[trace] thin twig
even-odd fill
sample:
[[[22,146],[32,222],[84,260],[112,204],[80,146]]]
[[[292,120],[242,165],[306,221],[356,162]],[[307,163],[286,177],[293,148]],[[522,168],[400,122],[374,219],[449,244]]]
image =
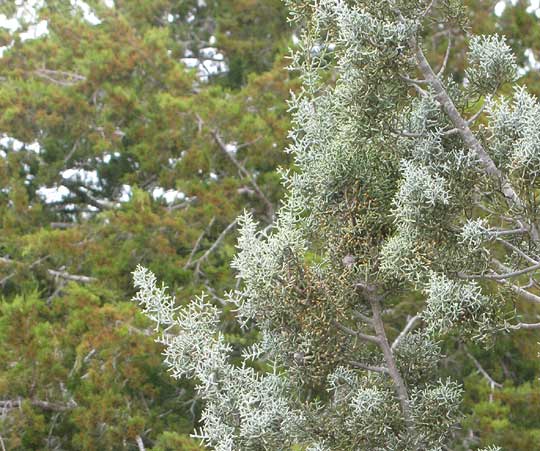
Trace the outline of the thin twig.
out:
[[[421,319],[419,315],[415,315],[409,319],[405,327],[394,341],[391,346],[392,351],[396,349],[400,342],[416,325],[420,320]]]
[[[426,8],[421,14],[420,17],[424,17],[428,15],[430,12],[434,4],[434,1],[436,0],[431,0],[427,7]]]
[[[370,343],[379,344],[379,337],[366,334],[354,330],[336,321],[335,320],[334,325],[337,327],[342,331],[352,336],[358,337],[358,338],[362,340]]]
[[[478,370],[489,383],[490,386],[492,390],[496,387],[498,388],[502,388],[502,384],[499,383],[494,380],[481,365],[475,357],[470,353],[466,347],[464,349],[466,354],[472,361]]]
[[[385,367],[368,365],[361,362],[353,361],[349,361],[350,365],[356,368],[363,369],[369,371],[388,374],[388,369]]]
[[[262,200],[266,207],[267,215],[270,220],[273,220],[274,216],[274,206],[258,185],[254,177],[238,160],[233,153],[228,150],[226,145],[218,131],[215,129],[210,131],[211,134],[219,148],[236,167],[240,173],[242,175],[248,179],[260,199]],[[197,114],[196,114],[199,130],[202,130],[202,128],[205,124],[204,120]],[[261,138],[259,137],[254,140],[237,146],[236,150],[252,144],[258,141]]]
[[[215,221],[215,217],[216,216],[212,217],[208,225],[207,226],[199,236],[195,244],[183,269],[188,269],[192,263],[192,260],[195,254],[198,250],[201,242],[205,234],[208,233],[212,226]]]
[[[440,68],[437,73],[437,76],[440,77],[443,75],[447,65],[449,58],[452,42],[450,33],[448,33],[448,43],[446,51],[444,57],[443,62]]]
[[[540,329],[540,323],[521,323],[521,322],[515,325],[509,326],[509,329],[518,330],[522,329],[531,330],[536,329]]]
[[[253,187],[256,192],[258,196],[263,202],[266,206],[268,218],[271,219],[274,217],[274,208],[271,202],[258,185],[254,178],[238,160],[227,148],[225,143],[218,132],[215,130],[211,132],[211,133],[219,147],[222,151],[230,160],[237,168],[241,174],[247,178]]]
[[[200,275],[200,266],[208,257],[220,244],[227,234],[237,225],[238,217],[226,227],[221,233],[217,239],[207,251],[198,259],[191,264],[195,264],[195,273]]]
[[[536,264],[540,263],[539,261],[535,260],[522,251],[516,246],[509,242],[505,240],[500,238],[496,238],[496,242],[497,241],[501,243],[506,247],[512,250],[529,262],[529,263]]]

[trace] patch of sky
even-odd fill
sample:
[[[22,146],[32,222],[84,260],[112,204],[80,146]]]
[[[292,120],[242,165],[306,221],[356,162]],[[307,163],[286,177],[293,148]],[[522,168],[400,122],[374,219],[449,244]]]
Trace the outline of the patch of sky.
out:
[[[151,194],[154,200],[164,200],[166,204],[171,204],[178,200],[182,201],[186,199],[185,193],[172,189],[167,189],[160,187],[156,187],[152,190]]]
[[[195,57],[191,51],[187,50],[181,60],[188,68],[197,69],[197,74],[199,79],[206,82],[212,76],[228,72],[228,66],[224,59],[224,55],[215,47],[205,47],[200,49],[199,54],[199,58]]]
[[[41,147],[37,141],[30,143],[25,143],[15,138],[11,137],[4,133],[0,135],[0,146],[8,150],[17,152],[23,150],[28,150],[37,154],[41,153]]]
[[[89,187],[96,188],[100,186],[101,181],[96,170],[88,170],[77,168],[72,168],[61,171],[60,174],[64,180],[76,181],[80,182]]]
[[[56,185],[52,187],[40,187],[36,192],[47,204],[60,202],[67,198],[70,194],[70,190],[63,185],[58,186]]]
[[[121,202],[127,202],[131,199],[132,195],[132,189],[131,185],[123,184],[121,188],[119,198],[118,196],[118,201]]]
[[[101,159],[102,162],[106,164],[108,164],[113,158],[116,159],[120,157],[121,156],[120,152],[115,152],[113,153],[105,153]]]

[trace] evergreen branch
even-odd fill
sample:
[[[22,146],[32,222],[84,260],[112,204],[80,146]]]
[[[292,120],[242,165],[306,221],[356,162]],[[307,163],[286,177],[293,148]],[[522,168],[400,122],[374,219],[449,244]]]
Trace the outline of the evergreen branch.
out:
[[[434,91],[435,97],[462,138],[466,146],[475,153],[486,174],[498,182],[500,188],[511,208],[517,208],[521,211],[525,211],[525,207],[522,201],[507,178],[496,165],[483,146],[472,132],[466,120],[464,120],[441,82],[431,67],[415,37],[410,38],[410,47],[414,50],[419,69]],[[528,222],[521,218],[524,222],[527,230],[534,241],[540,241],[540,236],[535,225]]]

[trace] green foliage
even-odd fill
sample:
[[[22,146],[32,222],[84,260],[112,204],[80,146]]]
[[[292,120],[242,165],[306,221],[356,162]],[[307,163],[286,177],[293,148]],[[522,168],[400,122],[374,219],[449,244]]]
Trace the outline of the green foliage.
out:
[[[233,262],[240,284],[228,297],[242,326],[259,330],[259,341],[243,350],[241,363],[237,368],[218,323],[216,307],[198,296],[185,308],[174,310],[172,298],[156,289],[156,276],[139,266],[133,276],[139,292],[134,298],[151,319],[166,326],[159,341],[167,344],[166,361],[175,377],[187,376],[199,380],[198,392],[206,402],[199,436],[214,449],[288,449],[293,442],[305,444],[308,450],[344,449],[439,450],[460,441],[454,431],[460,419],[461,384],[442,377],[445,370],[437,367],[437,360],[444,361],[437,340],[446,340],[445,347],[457,346],[495,390],[502,388],[464,347],[473,341],[492,346],[499,334],[514,329],[536,329],[540,325],[531,323],[539,298],[536,291],[540,241],[536,213],[538,206],[534,183],[525,187],[516,170],[495,162],[497,145],[506,158],[527,153],[524,175],[532,175],[536,159],[537,99],[520,95],[513,110],[489,115],[487,129],[476,122],[483,112],[470,112],[470,105],[478,105],[479,97],[500,95],[499,87],[514,81],[519,67],[503,37],[468,37],[467,67],[462,83],[444,75],[448,51],[442,69],[434,69],[424,51],[424,40],[430,36],[432,22],[449,34],[465,33],[468,20],[462,2],[353,2],[349,1],[289,1],[292,19],[303,28],[300,43],[291,56],[291,69],[299,71],[303,89],[291,99],[292,124],[287,152],[294,157],[294,170],[281,172],[287,192],[273,226],[262,230],[249,213],[241,217],[237,256]],[[403,288],[422,293],[414,313],[391,346],[384,323],[398,321],[392,307],[408,300]],[[249,362],[273,366],[254,378]],[[419,319],[424,323],[421,331],[406,337]],[[514,133],[510,136],[495,130],[500,122]],[[533,301],[533,308],[521,308],[522,301]],[[471,443],[491,442],[494,437],[484,437]],[[276,387],[269,397],[268,386]]]
[[[285,72],[283,58],[278,52],[289,33],[280,6],[248,1],[244,6],[253,26],[246,26],[233,14],[238,2],[209,4],[197,14],[197,21],[212,24],[205,30],[185,21],[198,2],[145,1],[140,3],[116,1],[112,10],[99,1],[88,1],[100,24],[87,23],[82,10],[65,1],[48,0],[37,18],[47,20],[49,33],[39,39],[22,41],[14,34],[12,47],[5,51],[0,70],[0,137],[9,136],[0,143],[0,235],[1,337],[0,400],[21,400],[21,408],[9,408],[0,433],[8,449],[137,449],[137,437],[157,449],[200,449],[188,436],[198,419],[200,407],[190,384],[172,385],[160,361],[161,347],[153,342],[146,321],[124,302],[131,297],[130,273],[138,263],[147,263],[183,297],[189,297],[211,282],[218,300],[231,285],[232,228],[220,239],[221,233],[245,207],[267,220],[268,208],[254,189],[254,182],[273,204],[282,192],[273,170],[289,161],[279,150],[284,146],[288,124],[285,99],[297,82]],[[180,61],[186,49],[205,48],[212,34],[228,64],[245,53],[241,75],[235,82],[226,82],[230,72],[203,82]],[[42,189],[63,186],[65,194],[52,202],[43,196]],[[239,147],[234,155],[245,172],[241,172],[216,139],[216,133],[227,146]],[[260,20],[270,10],[274,21]],[[275,40],[267,41],[267,33],[277,33]],[[172,194],[173,201],[155,193]],[[229,327],[230,334],[237,335],[236,327]],[[183,44],[182,35],[194,40]],[[55,411],[41,402],[54,403]]]
[[[224,230],[245,207],[265,226],[269,221],[268,208],[251,183],[215,141],[216,130],[226,145],[238,145],[237,158],[274,206],[284,191],[275,167],[289,167],[292,157],[281,152],[287,145],[289,89],[299,93],[297,80],[282,68],[288,61],[283,56],[293,30],[285,24],[286,6],[277,0],[136,1],[116,0],[112,10],[100,0],[86,2],[102,23],[88,24],[81,9],[68,0],[47,0],[36,20],[47,19],[49,34],[39,39],[22,41],[19,34],[31,26],[29,22],[14,34],[0,28],[0,46],[6,45],[0,65],[0,132],[23,142],[0,143],[0,340],[0,399],[22,400],[20,406],[9,410],[0,427],[6,449],[137,449],[136,438],[140,434],[147,449],[197,449],[197,442],[187,437],[202,410],[190,384],[173,385],[159,363],[162,348],[152,342],[147,322],[124,302],[133,295],[129,274],[137,264],[143,263],[169,284],[181,304],[211,285],[213,300],[222,303],[225,291],[236,286],[229,264],[234,253],[233,228],[198,267],[194,263],[210,249]],[[451,338],[437,344],[415,334],[404,339],[396,350],[397,363],[408,383],[418,384],[432,375],[441,351],[454,379],[466,381],[464,435],[475,436],[471,447],[496,443],[507,449],[535,449],[539,409],[522,404],[538,390],[537,339],[522,331],[487,350],[474,349],[474,355],[504,388],[491,391]],[[351,148],[348,157],[336,164],[337,147],[318,162],[311,175],[319,177],[318,187],[309,204],[323,210],[310,230],[323,230],[339,267],[343,257],[369,254],[395,227],[389,211],[401,174],[395,152],[401,152],[417,165],[448,165],[459,156],[458,145],[449,149],[431,138],[421,143],[400,139],[400,145],[386,147],[383,166],[378,142]],[[530,52],[539,60],[539,23],[525,1],[507,4],[501,19],[493,14],[494,1],[466,0],[437,2],[437,12],[446,14],[453,45],[447,68],[457,87],[453,92],[460,99],[459,83],[464,79],[468,38],[460,29],[483,35],[504,34],[520,68],[527,65]],[[316,307],[284,305],[282,314],[271,319],[280,325],[293,321],[303,331],[324,312],[323,299],[335,299],[332,316],[350,302],[343,280],[328,279],[311,267],[328,269],[317,248],[305,254],[304,280],[319,286],[311,291]],[[465,227],[460,237],[468,254],[450,254],[455,246],[444,247],[436,226],[431,231],[432,244],[423,265],[441,252],[447,256],[446,265],[455,269],[466,259],[481,273],[487,264],[481,250],[489,241],[488,220]],[[390,50],[381,71],[370,73],[377,100],[347,112],[362,125],[342,132],[341,139],[363,133],[395,113],[392,101],[380,112],[381,100],[389,95],[383,83],[403,54]],[[326,355],[308,365],[292,351],[289,356],[297,375],[322,384],[330,363],[343,358],[335,352],[343,334],[333,332]],[[202,81],[180,61],[188,51],[196,58],[214,45],[223,55],[229,70]],[[423,298],[417,293],[400,291],[388,303],[393,312],[386,320],[389,337],[397,337],[407,314],[414,314]],[[421,32],[428,57],[435,67],[443,62],[448,34],[438,31],[439,21],[427,21]],[[240,351],[259,336],[255,331],[241,336],[229,306],[221,311],[226,341],[234,347],[234,363],[241,361]],[[404,112],[409,132],[422,132],[425,119],[440,120],[441,114],[417,115],[430,104]],[[38,189],[65,185],[68,196],[54,203],[45,202]],[[520,80],[532,94],[540,94],[539,71],[529,70]],[[64,179],[62,170],[97,171],[98,185],[75,177]],[[186,194],[172,203],[152,195],[156,187]],[[442,204],[431,219],[455,218],[455,211]],[[485,99],[458,103],[463,112],[473,114]],[[409,18],[421,9],[418,2],[399,1]],[[0,2],[0,12],[12,17],[19,2]],[[64,411],[48,410],[32,401],[45,401],[71,407]],[[325,431],[349,440],[327,415]],[[319,346],[327,337],[330,317],[317,332]],[[419,265],[400,254],[401,269],[405,272]],[[298,263],[293,262],[287,288],[291,297]],[[400,236],[418,251],[415,231]],[[373,349],[360,356],[373,365],[379,363]],[[509,143],[490,141],[493,156]],[[516,307],[532,318],[538,312],[519,303]],[[333,84],[333,73],[310,75]],[[90,277],[90,282],[65,279],[66,275]],[[333,59],[328,52],[319,60],[322,68]],[[377,2],[362,2],[375,5],[378,15],[388,12]],[[128,184],[132,197],[119,202]],[[360,165],[355,157],[358,151],[367,157]],[[329,392],[313,391],[324,401]],[[349,177],[363,181],[349,187]],[[358,61],[370,55],[350,55]],[[504,318],[514,306],[505,305]],[[531,180],[523,178],[523,190]]]

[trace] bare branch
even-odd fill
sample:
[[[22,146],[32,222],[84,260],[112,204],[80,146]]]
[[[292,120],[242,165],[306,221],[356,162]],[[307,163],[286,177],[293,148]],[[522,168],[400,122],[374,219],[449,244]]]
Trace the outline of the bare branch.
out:
[[[354,316],[362,321],[367,324],[372,325],[373,325],[373,319],[368,316],[365,315],[358,311],[354,311],[352,312],[353,316]]]
[[[531,330],[536,329],[540,329],[540,323],[521,323],[521,322],[515,325],[509,326],[509,329],[518,330],[522,329]]]
[[[527,229],[522,227],[522,228],[513,229],[509,230],[503,229],[498,229],[490,230],[490,235],[494,237],[509,235],[516,235],[523,234],[527,233]]]
[[[420,320],[421,319],[419,315],[415,315],[409,319],[405,327],[394,341],[392,344],[391,349],[392,351],[396,349],[400,342],[417,324]]]
[[[540,296],[538,296],[524,289],[523,288],[513,284],[508,284],[511,290],[515,292],[517,294],[522,298],[528,301],[540,304]],[[506,281],[502,280],[504,281],[500,281],[501,283],[505,283]]]
[[[0,263],[6,264],[9,265],[18,265],[16,264],[22,265],[22,263],[11,259],[6,257],[0,257]],[[38,258],[38,259],[28,266],[28,270],[33,268],[49,257],[49,255],[46,255],[46,256]],[[0,279],[0,286],[2,286],[10,279],[16,275],[16,271],[15,271],[4,277],[5,278]]]
[[[399,371],[395,361],[393,353],[388,342],[381,313],[381,299],[372,295],[375,293],[371,290],[371,294],[368,298],[372,308],[374,327],[377,334],[378,343],[383,353],[388,373],[393,381],[396,393],[399,400],[404,419],[408,429],[411,430],[414,428],[408,392],[405,382]]]
[[[53,70],[42,68],[34,71],[34,74],[41,78],[61,86],[68,87],[73,86],[79,83],[86,81],[86,77],[82,75],[76,73],[57,70]]]
[[[80,138],[76,140],[70,151],[66,156],[64,159],[64,164],[67,164],[70,159],[71,159],[73,155],[76,151],[80,142]]]
[[[198,259],[191,264],[195,264],[195,270],[196,274],[200,274],[200,269],[201,263],[203,263],[208,257],[220,244],[225,237],[229,232],[231,230],[235,227],[238,221],[238,217],[226,227],[221,233],[217,239],[207,251]]]
[[[274,208],[271,202],[258,185],[255,179],[238,160],[233,153],[228,150],[226,145],[218,131],[215,129],[210,131],[211,134],[219,148],[236,167],[242,176],[246,177],[249,181],[260,199],[262,200],[266,207],[267,215],[270,220],[273,220],[274,216]],[[197,114],[196,114],[199,130],[200,132],[205,124],[204,120]],[[250,142],[239,145],[236,150],[251,145],[259,140],[261,137],[257,137],[256,139]]]
[[[395,132],[402,136],[412,138],[418,138],[423,136],[423,134],[421,133],[411,132],[403,130],[401,131],[397,131]]]
[[[474,122],[478,119],[485,109],[486,103],[484,103],[477,112],[472,115],[467,121],[467,124],[470,125],[474,124]]]
[[[76,225],[75,223],[61,222],[51,222],[50,225],[51,229],[61,229],[63,230],[71,228],[75,226]]]
[[[192,263],[192,260],[195,254],[198,250],[203,237],[210,230],[212,226],[215,221],[215,216],[212,218],[207,226],[199,236],[193,248],[185,265],[184,264],[184,269],[188,269]]]
[[[51,276],[61,278],[66,280],[78,282],[83,283],[91,283],[97,281],[97,278],[81,275],[76,275],[68,273],[64,271],[61,271],[49,269],[47,271]]]
[[[358,331],[356,331],[336,321],[335,320],[334,325],[344,332],[352,336],[358,337],[358,338],[362,340],[370,343],[379,344],[380,340],[377,336],[374,336],[362,333]]]
[[[488,275],[488,278],[497,279],[506,279],[519,276],[527,273],[535,271],[540,268],[540,262],[533,265],[523,269],[510,272],[503,274]],[[498,260],[492,257],[492,262],[498,267],[503,270],[509,269]]]
[[[218,132],[215,130],[211,132],[211,133],[219,147],[222,151],[230,160],[236,166],[240,173],[248,179],[253,187],[258,196],[263,202],[266,206],[268,218],[271,219],[274,217],[274,207],[270,201],[260,188],[252,175],[245,168],[232,153],[228,150],[226,145]]]
[[[499,383],[494,380],[481,365],[475,357],[469,352],[467,348],[464,348],[465,352],[474,364],[478,370],[482,375],[488,382],[492,390],[496,387],[498,388],[502,388],[502,384]]]
[[[145,451],[145,447],[142,439],[140,435],[137,435],[136,438],[137,445],[139,449],[139,451]]]
[[[496,242],[497,241],[501,243],[506,247],[514,251],[515,252],[530,263],[535,264],[539,264],[540,262],[536,260],[535,260],[522,251],[516,246],[509,242],[505,240],[500,238],[496,238]]]
[[[443,75],[447,65],[449,58],[451,48],[452,44],[451,37],[450,33],[448,33],[448,43],[446,51],[444,57],[443,62],[440,68],[437,73],[437,76],[440,77]],[[433,0],[430,6],[429,7],[430,9],[433,4]]]
[[[415,85],[424,84],[428,84],[428,80],[417,79],[411,78],[407,76],[403,75],[400,75],[400,78],[404,81],[410,84]]]
[[[42,409],[47,411],[58,412],[62,412],[73,409],[78,404],[72,399],[67,403],[50,402],[42,400],[34,399],[28,399],[29,403],[33,406],[38,407]],[[0,400],[0,409],[4,409],[9,410],[15,408],[20,408],[24,400],[20,398],[16,399]]]
[[[356,368],[363,369],[369,371],[388,374],[388,369],[385,367],[368,365],[360,362],[354,361],[349,361],[350,365]]]

